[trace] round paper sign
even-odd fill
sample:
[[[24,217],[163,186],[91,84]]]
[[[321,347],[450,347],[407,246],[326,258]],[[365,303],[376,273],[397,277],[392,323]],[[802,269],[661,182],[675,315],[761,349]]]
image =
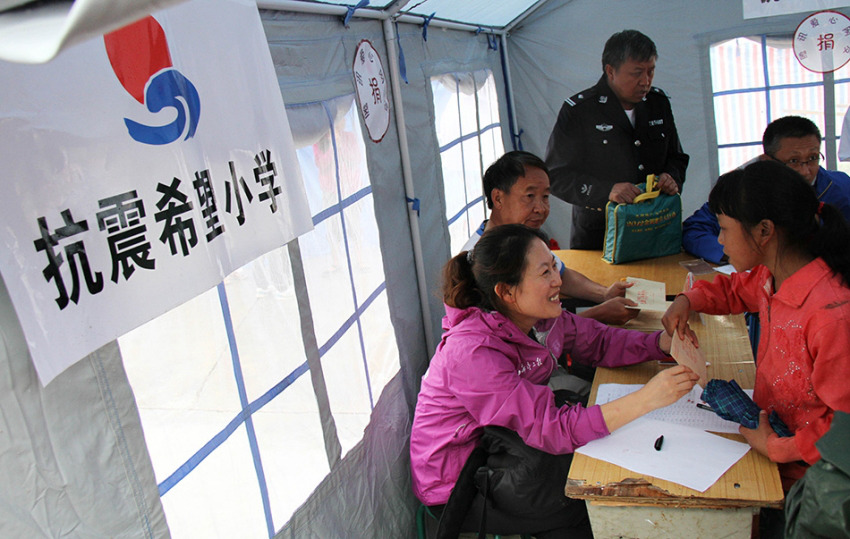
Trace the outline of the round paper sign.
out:
[[[366,125],[370,138],[375,142],[380,142],[386,133],[389,125],[390,107],[386,90],[387,84],[380,56],[369,41],[364,39],[358,45],[353,66],[354,79],[360,112]]]
[[[828,73],[840,68],[850,60],[850,18],[843,14],[835,11],[820,11],[807,16],[798,26],[793,37],[793,47],[796,58],[804,68],[817,73]]]

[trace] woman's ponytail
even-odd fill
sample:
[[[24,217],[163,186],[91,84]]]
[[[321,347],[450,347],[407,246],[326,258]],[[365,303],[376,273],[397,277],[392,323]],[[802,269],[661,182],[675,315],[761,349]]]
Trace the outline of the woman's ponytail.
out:
[[[463,252],[452,258],[443,268],[443,300],[445,304],[455,308],[463,309],[473,306],[480,306],[483,299],[482,295],[476,286],[472,268],[470,251]]]

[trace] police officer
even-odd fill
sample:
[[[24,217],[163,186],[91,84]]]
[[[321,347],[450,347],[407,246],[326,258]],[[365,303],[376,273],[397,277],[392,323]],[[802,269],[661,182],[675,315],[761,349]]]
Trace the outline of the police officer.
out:
[[[657,55],[655,44],[649,37],[635,30],[625,30],[611,36],[605,45],[602,57],[603,74],[597,84],[567,99],[561,109],[549,140],[545,160],[550,172],[552,194],[572,204],[572,220],[571,249],[603,249],[605,223],[604,208],[607,202],[630,203],[641,192],[635,184],[644,183],[648,174],[657,174],[659,190],[668,194],[678,194],[684,182],[689,156],[683,152],[676,129],[668,95],[662,90],[651,86]]]

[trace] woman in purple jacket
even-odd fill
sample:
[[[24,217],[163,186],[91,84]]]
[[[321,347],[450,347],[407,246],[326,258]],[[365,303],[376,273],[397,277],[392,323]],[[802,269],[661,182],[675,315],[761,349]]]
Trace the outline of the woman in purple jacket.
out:
[[[413,491],[421,502],[441,513],[464,465],[482,435],[484,426],[501,426],[516,432],[528,446],[553,454],[568,454],[590,441],[603,436],[650,411],[671,404],[690,391],[699,376],[682,365],[663,370],[638,391],[601,406],[555,406],[553,391],[546,385],[563,351],[575,361],[594,366],[621,366],[665,358],[670,348],[670,336],[661,331],[650,334],[614,328],[562,311],[559,299],[560,278],[554,258],[542,233],[521,225],[503,225],[485,233],[472,252],[463,252],[449,261],[444,269],[443,295],[447,313],[443,322],[444,334],[421,384],[410,441]],[[564,511],[531,519],[516,519],[487,505],[487,531],[491,533],[524,533],[552,535],[576,525],[576,512]],[[477,530],[476,510],[483,502],[479,493],[466,521],[464,531]]]

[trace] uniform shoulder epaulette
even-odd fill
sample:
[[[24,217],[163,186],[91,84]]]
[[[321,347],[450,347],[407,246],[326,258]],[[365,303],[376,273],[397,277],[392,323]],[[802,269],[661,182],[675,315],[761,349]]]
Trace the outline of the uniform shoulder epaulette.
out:
[[[660,88],[652,86],[650,91],[661,95],[667,98],[668,99],[670,99],[670,95],[667,92]]]
[[[597,93],[595,88],[590,88],[576,94],[565,100],[565,103],[571,106],[575,106],[583,101],[587,100],[589,97],[593,96]]]

